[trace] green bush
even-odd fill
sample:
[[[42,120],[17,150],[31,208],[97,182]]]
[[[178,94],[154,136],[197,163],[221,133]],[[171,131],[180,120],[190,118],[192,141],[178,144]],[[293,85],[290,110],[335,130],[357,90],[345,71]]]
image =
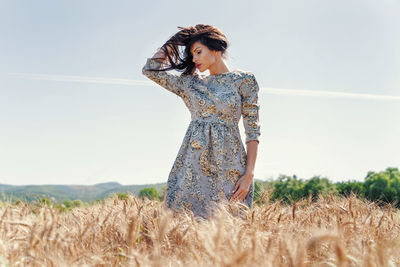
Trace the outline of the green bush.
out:
[[[118,193],[118,195],[117,193],[118,199],[123,200],[127,200],[129,197],[128,193]]]
[[[363,182],[355,181],[348,181],[346,182],[337,182],[336,184],[336,188],[339,194],[345,197],[347,197],[351,195],[353,193],[359,197],[363,197],[364,195],[364,184]]]
[[[67,209],[71,209],[73,206],[73,202],[70,200],[68,199],[64,201],[63,204]]]
[[[143,198],[147,198],[151,200],[155,199],[158,200],[159,200],[159,197],[158,192],[155,188],[151,187],[149,188],[144,188],[140,191],[139,196],[139,197],[143,199]]]
[[[73,207],[80,207],[84,204],[83,203],[81,200],[77,199],[73,201],[72,204]]]
[[[44,205],[51,206],[51,204],[52,204],[50,199],[45,197],[41,197],[39,200],[38,204]]]
[[[398,168],[387,168],[385,171],[377,173],[373,172],[369,172],[365,179],[364,188],[364,194],[366,198],[372,201],[382,201],[388,203],[392,203],[398,205],[400,198],[400,173]]]
[[[338,193],[335,185],[330,182],[327,178],[322,178],[318,176],[315,176],[310,179],[306,180],[298,179],[295,175],[292,177],[284,175],[280,175],[278,180],[271,182],[272,193],[271,194],[271,200],[275,201],[279,200],[287,203],[291,203],[293,201],[298,201],[302,199],[307,198],[311,196],[313,201],[317,200],[320,194],[325,197],[329,195],[329,193],[336,194]]]
[[[325,197],[326,197],[330,194],[328,193],[337,194],[336,186],[330,182],[327,178],[320,178],[319,176],[315,176],[310,179],[304,182],[303,192],[303,197],[308,198],[310,195],[314,201],[318,199],[318,197],[320,194]]]
[[[294,201],[298,201],[304,197],[304,183],[302,180],[298,180],[295,176],[293,177],[288,176],[284,175],[280,175],[277,181],[271,182],[272,188],[271,200],[273,201],[280,200],[284,202],[289,203],[293,200]]]
[[[83,206],[83,202],[81,200],[77,199],[72,201],[68,199],[66,200],[65,200],[60,204],[55,205],[55,208],[59,210],[61,212],[71,211],[72,209],[76,207],[80,207]]]

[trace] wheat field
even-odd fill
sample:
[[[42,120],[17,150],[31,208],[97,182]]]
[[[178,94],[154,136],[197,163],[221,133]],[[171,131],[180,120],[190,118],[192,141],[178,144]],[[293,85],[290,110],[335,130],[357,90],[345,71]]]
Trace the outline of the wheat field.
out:
[[[271,203],[268,198],[268,194],[264,193],[261,202],[250,209],[237,202],[218,206],[214,217],[204,220],[192,216],[190,212],[174,213],[163,208],[163,202],[137,198],[131,194],[126,200],[121,200],[116,196],[93,206],[75,208],[69,212],[60,212],[51,206],[36,206],[24,203],[19,205],[5,203],[0,209],[0,265],[5,266],[398,266],[400,262],[399,233],[399,213],[389,205],[380,207],[375,203],[362,201],[353,196],[348,198],[330,196],[313,202],[309,198],[289,205],[277,202]]]

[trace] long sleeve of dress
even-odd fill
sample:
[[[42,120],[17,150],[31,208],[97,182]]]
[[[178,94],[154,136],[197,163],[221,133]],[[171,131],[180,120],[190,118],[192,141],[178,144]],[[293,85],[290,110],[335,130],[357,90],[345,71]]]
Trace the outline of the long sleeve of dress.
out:
[[[252,140],[259,142],[260,131],[259,112],[259,108],[258,97],[259,87],[257,82],[253,73],[248,72],[248,75],[244,79],[240,87],[239,91],[241,96],[242,102],[241,109],[246,138],[245,143],[246,143]]]
[[[175,94],[179,96],[182,96],[183,89],[184,85],[183,78],[175,74],[164,71],[151,71],[148,69],[161,69],[163,63],[153,58],[147,58],[146,64],[143,66],[142,71],[143,75],[147,76],[147,77],[166,89]]]

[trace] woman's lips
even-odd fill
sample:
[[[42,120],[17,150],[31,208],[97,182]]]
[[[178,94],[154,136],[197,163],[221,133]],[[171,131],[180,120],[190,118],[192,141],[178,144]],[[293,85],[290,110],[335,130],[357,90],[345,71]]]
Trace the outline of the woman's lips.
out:
[[[201,65],[202,64],[196,64],[196,66],[198,69]]]

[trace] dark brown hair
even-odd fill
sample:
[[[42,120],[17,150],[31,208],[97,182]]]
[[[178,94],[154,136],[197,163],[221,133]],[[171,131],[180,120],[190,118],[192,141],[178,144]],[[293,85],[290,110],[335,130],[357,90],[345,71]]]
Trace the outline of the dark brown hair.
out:
[[[181,30],[168,39],[161,48],[168,61],[169,68],[154,70],[152,71],[158,71],[175,70],[183,72],[184,75],[195,73],[195,65],[193,61],[193,56],[190,50],[191,46],[197,41],[204,45],[209,49],[213,51],[221,51],[222,56],[226,57],[226,51],[229,45],[226,37],[218,28],[211,25],[197,24],[198,25],[187,27],[177,27]],[[182,53],[179,49],[180,47],[185,47]],[[168,52],[168,48],[170,48],[170,53]]]

